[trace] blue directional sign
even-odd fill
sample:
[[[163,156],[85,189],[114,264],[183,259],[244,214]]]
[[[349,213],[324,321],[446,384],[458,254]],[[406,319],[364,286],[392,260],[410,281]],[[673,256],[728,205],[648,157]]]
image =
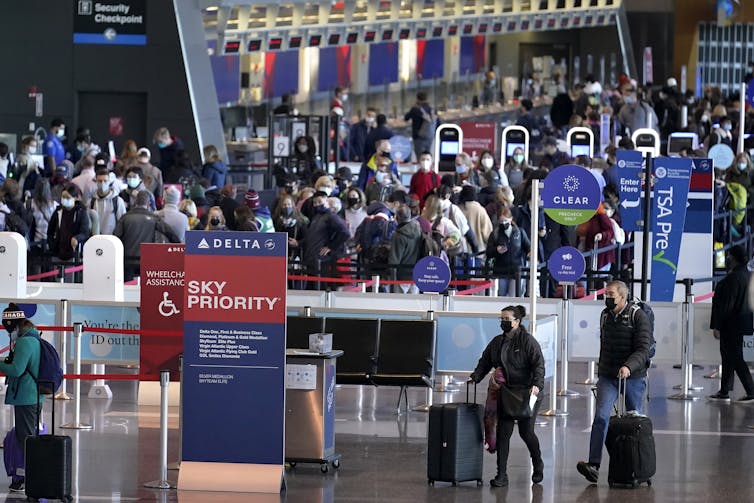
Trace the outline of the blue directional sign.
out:
[[[428,256],[419,260],[414,267],[413,272],[413,281],[421,292],[438,293],[447,289],[451,278],[451,272],[449,266],[440,257]]]
[[[552,253],[548,261],[548,268],[551,275],[555,280],[561,283],[574,283],[582,277],[586,268],[584,257],[578,249],[569,246],[565,246],[559,248]]]
[[[747,101],[749,105],[754,106],[754,79],[751,79],[748,84],[747,86],[746,93],[746,101]]]
[[[644,160],[641,152],[630,150],[618,150],[616,153],[617,169],[619,180],[621,223],[624,230],[628,232],[638,231],[643,228],[642,207],[642,180],[643,164]]]
[[[565,225],[578,225],[587,221],[593,216],[600,204],[602,195],[598,181],[589,170],[581,166],[571,164],[559,166],[548,175],[543,188],[541,197],[545,213],[558,223]]]

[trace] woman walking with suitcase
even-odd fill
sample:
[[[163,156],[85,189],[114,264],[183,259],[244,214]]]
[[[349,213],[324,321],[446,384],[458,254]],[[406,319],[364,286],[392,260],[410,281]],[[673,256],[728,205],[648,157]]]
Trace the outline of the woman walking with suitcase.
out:
[[[494,487],[508,486],[507,467],[510,438],[513,432],[515,420],[518,422],[519,434],[529,450],[533,464],[532,481],[538,483],[542,482],[544,465],[538,439],[534,431],[534,427],[539,401],[532,403],[544,385],[544,360],[539,343],[526,330],[521,323],[527,312],[523,306],[508,306],[501,311],[500,324],[503,333],[495,337],[485,349],[470,379],[477,383],[481,381],[492,368],[497,369],[491,379],[502,378],[496,382],[499,386],[497,413],[497,476],[489,482]],[[515,406],[517,400],[520,406]]]

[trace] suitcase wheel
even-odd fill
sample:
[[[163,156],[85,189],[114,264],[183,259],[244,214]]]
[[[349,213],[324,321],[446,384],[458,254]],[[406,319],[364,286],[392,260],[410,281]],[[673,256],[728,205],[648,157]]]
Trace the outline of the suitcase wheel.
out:
[[[434,482],[436,482],[432,479],[428,479],[427,483],[429,484],[427,485],[434,486]]]
[[[652,486],[652,482],[651,479],[649,479],[646,481],[648,486],[650,487]]]
[[[327,473],[329,469],[329,467],[327,463],[324,463],[320,465],[320,469],[322,473]]]
[[[483,483],[482,479],[477,479],[477,486],[482,486],[483,484]]]
[[[452,487],[453,485],[454,487],[458,485],[458,481],[453,481],[452,483]]]
[[[340,466],[340,462],[339,459],[336,459],[331,462],[332,467],[337,470]]]

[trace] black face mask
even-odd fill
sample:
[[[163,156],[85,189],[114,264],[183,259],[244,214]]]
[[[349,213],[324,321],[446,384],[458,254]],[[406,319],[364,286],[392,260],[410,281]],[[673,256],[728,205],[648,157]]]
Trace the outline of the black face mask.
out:
[[[220,225],[221,222],[219,218],[212,218],[211,220],[210,218],[210,223],[212,226],[216,226]]]
[[[350,206],[356,206],[359,202],[359,198],[348,198],[349,207]]]
[[[509,333],[512,329],[512,321],[508,320],[501,320],[500,325],[500,326],[504,333]]]
[[[614,298],[608,297],[605,298],[605,303],[606,307],[610,310],[614,310],[616,306],[616,302]]]
[[[508,222],[502,222],[501,224],[500,222],[500,226],[503,230],[507,230],[510,226],[511,224]]]

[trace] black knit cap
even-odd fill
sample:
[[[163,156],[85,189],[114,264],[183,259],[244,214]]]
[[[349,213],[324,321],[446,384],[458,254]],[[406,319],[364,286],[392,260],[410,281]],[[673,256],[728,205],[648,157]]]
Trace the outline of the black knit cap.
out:
[[[22,321],[26,319],[26,315],[20,307],[14,303],[10,303],[7,308],[3,310],[2,315],[2,322],[5,329],[10,332]]]

